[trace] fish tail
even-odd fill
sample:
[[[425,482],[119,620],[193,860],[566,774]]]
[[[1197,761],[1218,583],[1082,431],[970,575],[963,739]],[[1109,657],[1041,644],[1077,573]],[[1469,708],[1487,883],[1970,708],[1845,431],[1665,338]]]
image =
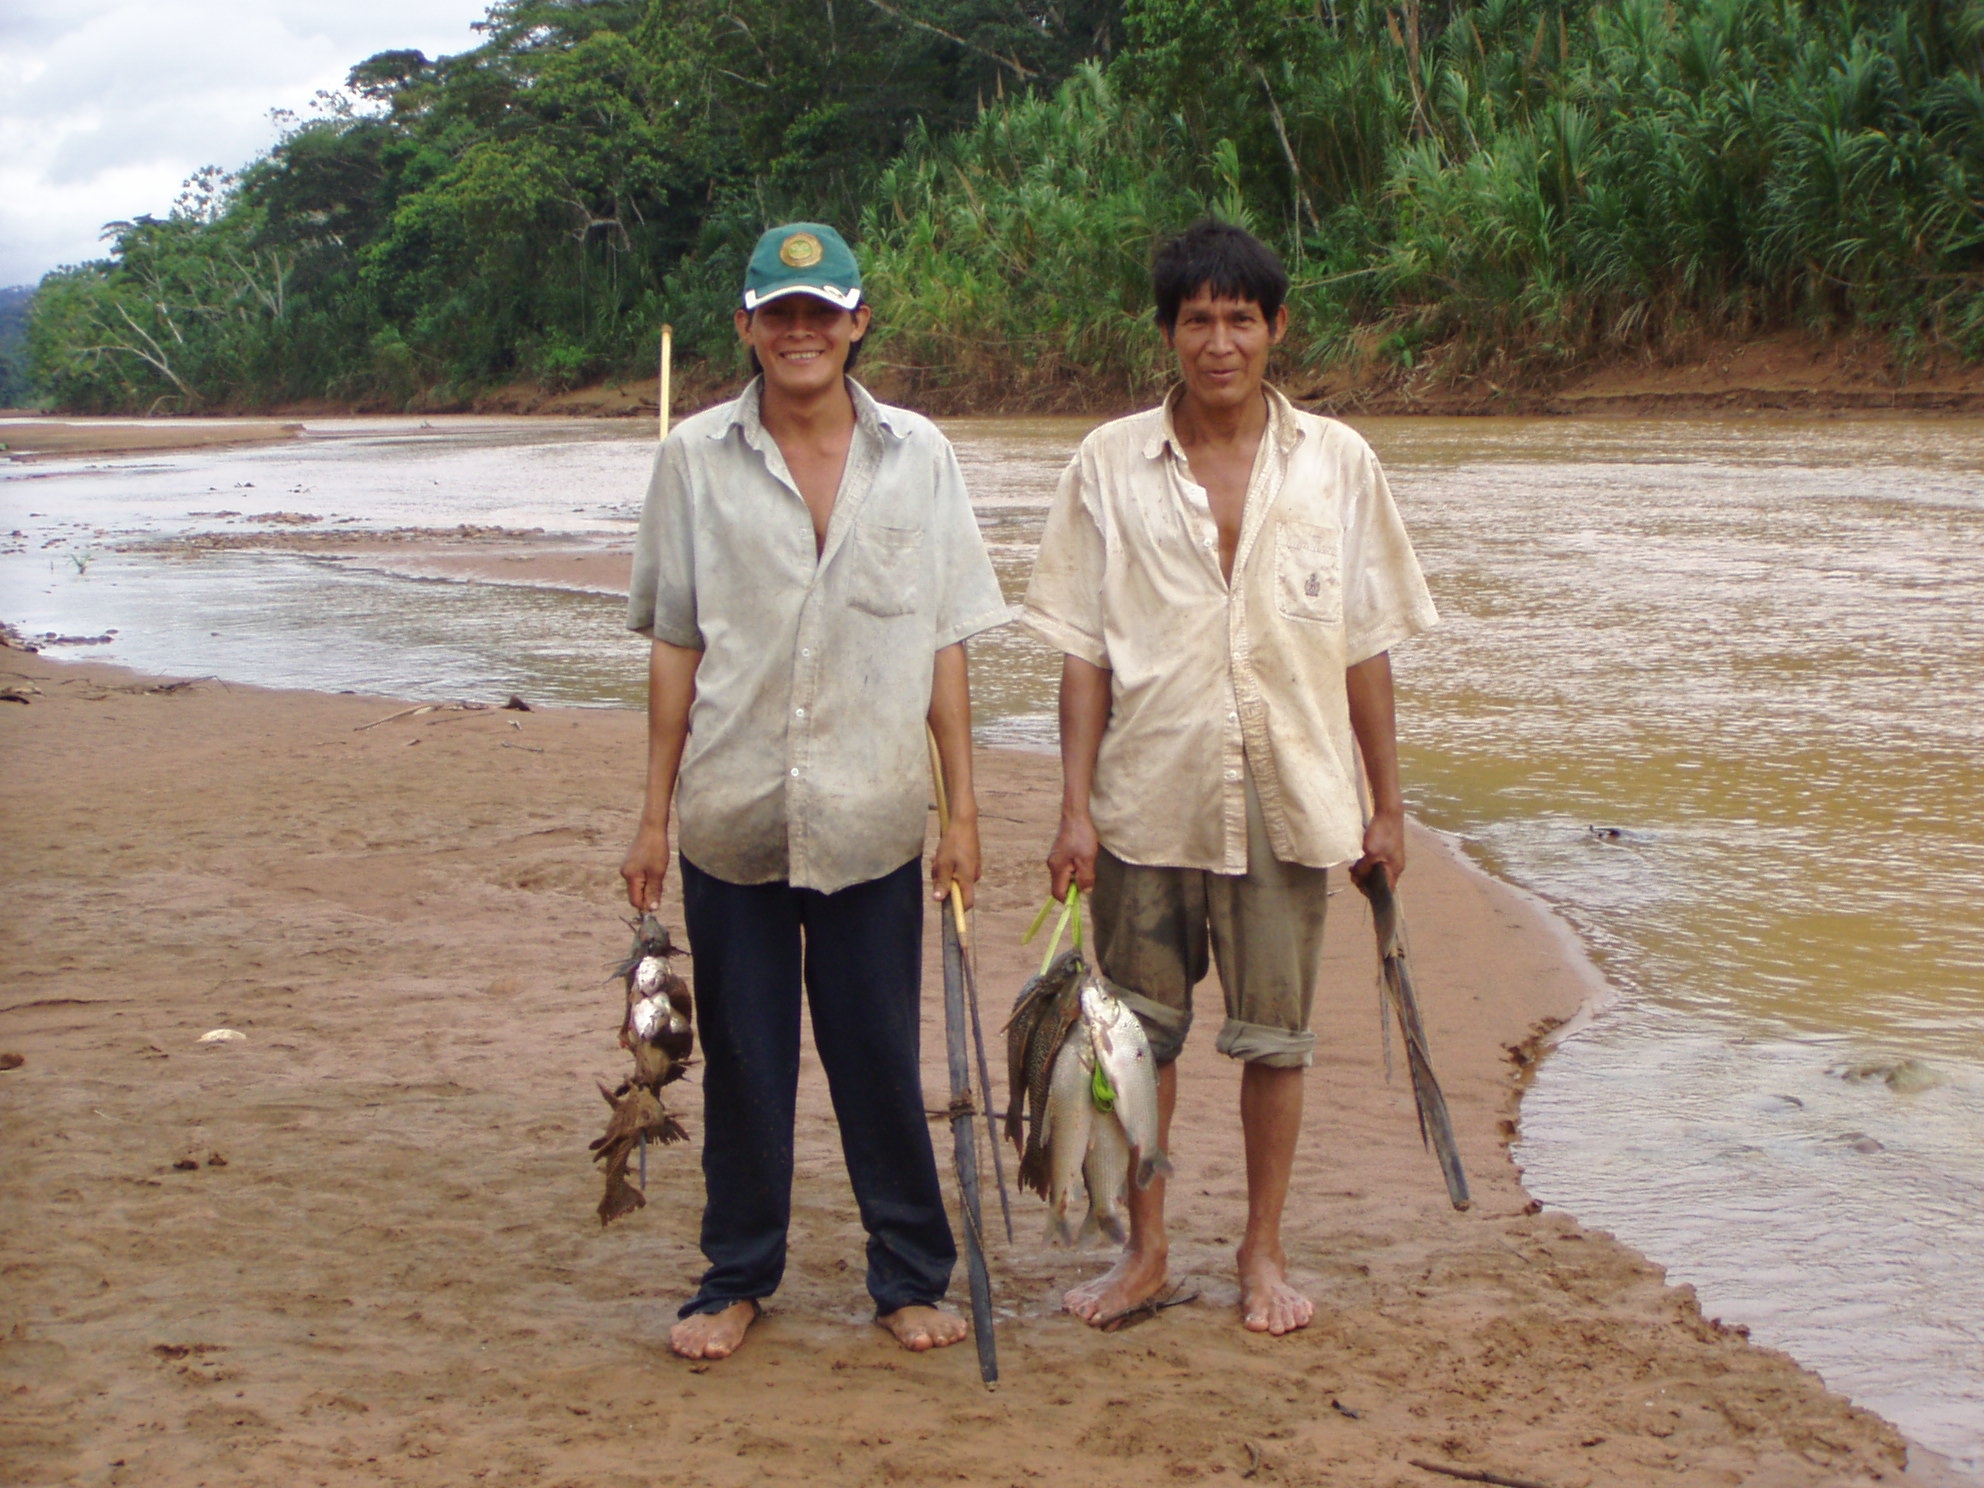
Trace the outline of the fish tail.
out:
[[[1096,1208],[1091,1203],[1079,1231],[1074,1240],[1075,1247],[1079,1249],[1089,1248],[1102,1228]]]
[[[1173,1170],[1173,1166],[1165,1153],[1159,1151],[1155,1155],[1147,1157],[1140,1154],[1137,1168],[1136,1185],[1139,1190],[1147,1189],[1157,1176],[1171,1177]]]
[[[1018,1176],[1022,1190],[1037,1192],[1043,1196],[1049,1195],[1050,1177],[1046,1153],[1030,1145],[1028,1151],[1023,1155]]]

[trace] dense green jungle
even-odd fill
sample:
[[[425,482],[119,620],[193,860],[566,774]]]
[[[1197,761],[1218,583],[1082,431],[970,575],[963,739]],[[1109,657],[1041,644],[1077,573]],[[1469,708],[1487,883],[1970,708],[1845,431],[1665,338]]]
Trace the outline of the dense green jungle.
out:
[[[1608,358],[1678,356],[1702,340],[1790,329],[1880,338],[1900,360],[1984,355],[1984,0],[720,0],[500,0],[471,51],[438,59],[392,50],[356,63],[345,89],[292,120],[265,158],[195,176],[170,215],[110,225],[108,258],[51,272],[36,289],[8,379],[66,411],[259,409],[316,400],[368,408],[461,408],[497,386],[552,390],[652,375],[658,327],[672,322],[684,376],[719,384],[740,369],[730,321],[746,253],[764,225],[799,217],[839,223],[858,247],[877,320],[863,375],[934,410],[1108,408],[1145,395],[1164,378],[1145,277],[1155,242],[1205,212],[1246,224],[1280,249],[1295,279],[1285,373],[1364,365],[1530,386]]]

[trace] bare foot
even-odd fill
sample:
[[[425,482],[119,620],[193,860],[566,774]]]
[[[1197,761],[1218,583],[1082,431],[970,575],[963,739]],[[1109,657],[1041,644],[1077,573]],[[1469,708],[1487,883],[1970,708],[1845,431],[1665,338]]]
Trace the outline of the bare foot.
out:
[[[674,1353],[688,1359],[723,1359],[735,1352],[759,1313],[758,1304],[748,1300],[734,1303],[718,1312],[692,1315],[677,1322],[670,1331],[669,1344]]]
[[[878,1323],[892,1334],[900,1345],[911,1351],[922,1352],[949,1346],[962,1340],[969,1334],[969,1325],[963,1317],[952,1311],[931,1306],[909,1305],[877,1318]]]
[[[1314,1303],[1291,1286],[1287,1280],[1285,1257],[1278,1255],[1250,1255],[1243,1250],[1238,1258],[1243,1326],[1250,1331],[1280,1336],[1306,1326],[1314,1319]]]
[[[1126,1249],[1113,1267],[1101,1276],[1073,1288],[1064,1295],[1064,1309],[1091,1325],[1134,1308],[1165,1289],[1168,1284],[1168,1247],[1149,1250]]]

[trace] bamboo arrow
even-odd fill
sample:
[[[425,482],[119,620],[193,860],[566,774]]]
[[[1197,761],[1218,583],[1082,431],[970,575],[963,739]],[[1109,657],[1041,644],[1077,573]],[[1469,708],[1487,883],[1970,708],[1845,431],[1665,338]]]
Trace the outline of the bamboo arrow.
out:
[[[960,1185],[974,1335],[982,1379],[989,1385],[998,1380],[990,1281],[984,1244],[975,1137],[972,1122],[975,1103],[971,1087],[971,1066],[967,1027],[968,978],[965,945],[969,936],[960,886],[953,879],[948,898],[951,913],[944,915],[942,935],[947,1047],[951,1094],[948,1112],[954,1139],[954,1159]],[[949,809],[941,762],[934,734],[926,730],[941,833],[949,829]],[[975,1031],[978,1020],[973,996],[969,1021]],[[979,1040],[979,1063],[984,1066],[982,1034]],[[996,1140],[993,1147],[995,1165],[1000,1161]],[[1001,1173],[1001,1199],[1006,1199]],[[992,1120],[988,1099],[987,1120]]]

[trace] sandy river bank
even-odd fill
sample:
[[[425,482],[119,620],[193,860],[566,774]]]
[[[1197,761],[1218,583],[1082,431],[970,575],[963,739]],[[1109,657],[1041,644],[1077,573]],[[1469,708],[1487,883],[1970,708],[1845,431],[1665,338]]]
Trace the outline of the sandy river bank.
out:
[[[1292,397],[1317,412],[1341,416],[1575,416],[1613,418],[1732,416],[1788,412],[1856,416],[1984,413],[1984,367],[1941,352],[1911,363],[1900,360],[1892,343],[1878,337],[1838,337],[1786,330],[1743,340],[1709,340],[1671,357],[1620,356],[1586,363],[1554,375],[1450,368],[1437,357],[1416,367],[1397,366],[1375,353],[1375,341],[1322,371],[1278,369]],[[654,420],[658,391],[653,379],[637,376],[558,391],[523,382],[399,410],[315,400],[270,410],[268,417],[77,418],[0,409],[0,444],[15,458],[75,458],[285,440],[303,432],[299,421],[403,413],[438,417],[467,414]],[[1138,407],[1071,385],[1040,406],[1006,406],[965,385],[928,397],[901,383],[883,359],[862,373],[874,393],[940,417],[976,414],[1088,414],[1099,420]],[[728,370],[693,364],[676,368],[673,400],[677,417],[732,395],[740,383]]]
[[[652,1158],[649,1208],[601,1233],[586,1148],[603,1112],[592,1078],[621,1068],[609,964],[625,949],[616,866],[637,805],[642,720],[621,711],[434,712],[372,725],[401,706],[385,699],[157,683],[120,670],[0,650],[0,683],[27,700],[0,704],[0,1049],[25,1058],[0,1076],[7,1163],[0,1191],[0,1477],[40,1483],[1108,1483],[1228,1478],[1291,1484],[1441,1484],[1413,1458],[1549,1484],[1825,1485],[1900,1479],[1902,1438],[1789,1361],[1712,1322],[1636,1253],[1530,1203],[1504,1150],[1536,1041],[1588,1000],[1589,975],[1551,921],[1420,834],[1406,888],[1432,1041],[1476,1191],[1473,1211],[1454,1214],[1418,1141],[1404,1081],[1384,1082],[1368,924],[1355,896],[1339,898],[1290,1232],[1295,1272],[1323,1304],[1316,1326],[1277,1342],[1236,1327],[1229,1255],[1243,1206],[1234,1070],[1199,1037],[1185,1056],[1175,1187],[1177,1263],[1202,1298],[1121,1335],[1099,1336],[1053,1310],[1060,1291],[1102,1260],[1039,1247],[1040,1205],[1021,1204],[1019,1245],[994,1249],[1004,1381],[987,1393],[968,1348],[913,1359],[866,1323],[859,1244],[823,1083],[809,1056],[801,1097],[793,1264],[785,1287],[743,1354],[713,1367],[673,1361],[660,1339],[695,1270],[700,1178],[690,1150]],[[990,752],[980,764],[988,872],[977,931],[993,1018],[1027,970],[1018,935],[1037,904],[1058,779],[1049,758]],[[924,1045],[928,1089],[943,1088],[941,1012],[933,953]],[[201,1046],[218,1026],[246,1039]]]

